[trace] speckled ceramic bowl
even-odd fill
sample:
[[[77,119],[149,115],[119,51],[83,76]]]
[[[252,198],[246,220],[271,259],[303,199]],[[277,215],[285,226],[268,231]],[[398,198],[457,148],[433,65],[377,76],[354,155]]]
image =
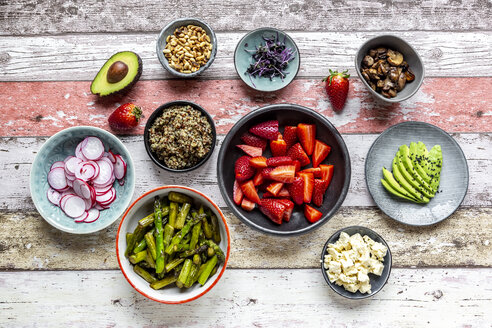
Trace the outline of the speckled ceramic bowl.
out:
[[[132,287],[144,296],[150,299],[161,303],[174,304],[179,304],[189,302],[199,298],[211,290],[218,282],[226,269],[230,252],[230,242],[231,244],[229,229],[225,217],[217,205],[208,197],[199,191],[188,187],[180,186],[163,186],[151,190],[145,193],[132,203],[124,215],[119,226],[116,239],[116,250],[118,263],[123,274]],[[133,232],[140,219],[153,212],[153,201],[155,196],[165,197],[171,191],[179,192],[191,197],[197,205],[202,204],[207,207],[217,216],[221,235],[221,241],[219,244],[225,255],[225,261],[218,268],[217,273],[208,280],[204,286],[197,284],[187,289],[180,289],[174,286],[169,286],[159,290],[152,289],[146,281],[134,272],[133,268],[129,261],[124,255],[126,247],[126,232]]]
[[[89,126],[80,126],[65,129],[55,134],[46,141],[38,152],[31,167],[30,178],[30,189],[33,202],[41,216],[51,225],[56,228],[63,231],[76,234],[86,234],[95,232],[104,229],[120,218],[130,203],[132,198],[135,186],[135,171],[133,161],[129,152],[120,140],[112,134],[102,129]],[[77,144],[87,136],[96,136],[102,140],[106,150],[110,149],[114,152],[121,155],[127,163],[127,172],[125,178],[125,183],[122,187],[117,183],[113,184],[116,190],[117,196],[116,200],[112,203],[110,208],[102,211],[98,220],[91,223],[77,223],[71,218],[65,215],[61,209],[50,202],[47,198],[47,191],[49,187],[47,176],[53,162],[58,161],[63,161],[68,155],[74,155]]]
[[[322,249],[321,258],[321,269],[323,277],[332,290],[334,290],[337,294],[350,299],[362,299],[370,297],[379,292],[386,284],[390,275],[392,263],[392,257],[390,249],[385,240],[378,234],[374,231],[368,228],[360,226],[351,226],[339,230],[332,235],[327,241]],[[329,280],[324,264],[324,258],[329,244],[335,243],[339,239],[341,232],[344,232],[351,236],[359,232],[362,236],[366,235],[375,241],[383,244],[388,250],[383,262],[384,268],[381,277],[370,273],[369,275],[371,287],[371,293],[367,293],[363,294],[358,291],[355,294],[345,290],[343,286],[339,286]]]
[[[180,78],[192,78],[197,76],[204,72],[211,65],[215,58],[217,51],[217,39],[215,34],[211,27],[205,22],[196,18],[181,18],[171,22],[162,29],[158,37],[156,44],[156,52],[159,60],[163,67],[173,75]],[[166,43],[166,38],[173,33],[178,28],[187,25],[192,25],[199,26],[204,29],[207,34],[210,38],[212,43],[212,49],[210,58],[205,65],[201,67],[198,71],[191,73],[182,73],[169,66],[169,62],[163,53]]]
[[[299,71],[300,63],[300,55],[298,47],[292,38],[284,32],[274,28],[264,27],[250,32],[243,37],[239,42],[236,47],[234,55],[234,64],[237,73],[244,83],[255,90],[268,92],[280,90],[290,84],[294,79]],[[286,46],[295,50],[295,57],[288,65],[286,69],[287,74],[285,78],[276,77],[272,79],[265,77],[251,77],[245,72],[254,61],[252,57],[253,52],[249,52],[245,50],[253,50],[258,46],[266,43],[263,39],[264,36],[270,37],[278,35],[279,40],[285,41]]]

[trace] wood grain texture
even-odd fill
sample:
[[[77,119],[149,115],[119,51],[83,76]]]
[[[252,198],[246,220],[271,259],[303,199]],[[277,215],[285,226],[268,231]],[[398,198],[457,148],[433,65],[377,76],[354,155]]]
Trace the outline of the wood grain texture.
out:
[[[321,80],[296,80],[286,88],[277,92],[265,94],[254,91],[238,80],[189,81],[177,80],[163,80],[141,81],[125,96],[112,96],[102,99],[89,93],[89,82],[0,82],[4,110],[0,112],[0,136],[48,136],[68,127],[80,125],[89,125],[109,129],[107,118],[119,105],[128,102],[134,102],[143,108],[144,116],[149,117],[158,106],[171,100],[186,99],[201,105],[213,116],[218,134],[225,134],[242,117],[251,111],[268,104],[283,103],[294,103],[308,107],[322,114],[330,120],[341,133],[380,133],[393,124],[411,120],[423,121],[436,125],[449,132],[492,132],[492,110],[490,106],[492,102],[492,77],[486,78],[435,78],[427,79],[415,96],[404,102],[395,104],[387,104],[376,101],[358,78],[351,79],[349,95],[345,108],[341,113],[333,113]],[[142,134],[146,121],[144,117],[137,129],[133,130],[131,134]],[[464,93],[458,92],[465,84],[468,92]]]
[[[442,0],[400,1],[392,0],[364,1],[348,0],[338,1],[306,0],[287,2],[281,0],[257,1],[253,2],[245,0],[225,2],[215,0],[166,1],[157,2],[149,0],[129,3],[123,0],[104,2],[95,0],[83,1],[51,1],[15,0],[0,2],[0,18],[3,24],[0,33],[14,35],[77,32],[108,32],[157,31],[170,21],[179,17],[199,17],[210,23],[216,30],[246,30],[266,26],[275,26],[281,29],[294,30],[333,30],[337,31],[354,30],[440,30],[467,30],[488,29],[492,27],[489,17],[492,11],[492,4],[488,1],[451,1]]]
[[[289,238],[282,238],[266,235],[251,229],[234,217],[229,210],[224,210],[231,233],[231,254],[229,264],[230,268],[315,268],[319,266],[320,252],[327,239],[336,231],[347,226],[358,225],[366,226],[378,232],[388,243],[392,252],[394,267],[421,267],[492,266],[491,238],[492,222],[492,208],[462,208],[448,219],[437,225],[422,228],[405,226],[394,221],[387,217],[378,210],[371,208],[343,208],[322,227],[310,234]],[[37,212],[18,211],[12,212],[0,211],[0,270],[84,270],[113,269],[118,268],[115,252],[115,239],[118,222],[100,232],[82,236],[64,233],[52,227],[41,218]]]
[[[227,270],[215,288],[198,300],[180,305],[163,305],[145,298],[131,288],[119,271],[44,272],[33,275],[27,272],[0,273],[0,321],[8,327],[44,327],[56,325],[62,327],[113,327],[117,326],[140,327],[255,327],[390,327],[413,328],[417,326],[434,327],[489,327],[492,317],[490,310],[492,304],[490,284],[492,269],[420,269],[416,270],[394,269],[386,286],[375,296],[364,300],[354,301],[343,298],[332,291],[323,279],[319,269],[306,270]]]
[[[55,36],[46,36],[0,37],[0,81],[31,81],[92,80],[106,60],[115,52],[126,50],[136,51],[143,59],[143,72],[142,79],[165,79],[173,77],[161,65],[156,56],[155,45],[158,33],[140,34],[125,34],[74,34]],[[492,76],[490,65],[492,58],[492,32],[488,31],[470,33],[466,32],[438,32],[430,33],[421,31],[393,32],[412,44],[423,59],[427,77],[451,77]],[[298,78],[316,77],[319,81],[328,74],[328,68],[348,69],[355,78],[354,59],[357,50],[366,40],[382,34],[382,32],[324,32],[293,32],[288,34],[295,40],[300,52],[301,64]],[[215,61],[200,77],[207,79],[238,79],[233,62],[234,50],[239,40],[245,33],[231,32],[217,33],[218,51]]]
[[[216,171],[218,151],[224,137],[218,136],[216,150],[207,163],[192,172],[176,175],[158,168],[150,159],[145,150],[142,136],[128,136],[120,138],[128,149],[134,161],[137,178],[134,199],[150,189],[166,184],[172,184],[185,185],[202,191],[211,197],[221,208],[226,206],[218,188]],[[0,209],[9,210],[31,210],[35,209],[30,197],[29,184],[29,172],[36,153],[47,138],[19,137],[0,138],[0,167],[2,171],[2,176],[0,182]],[[492,180],[488,177],[492,169],[492,151],[490,145],[492,141],[492,132],[481,134],[457,134],[453,135],[464,151],[469,167],[470,176],[468,193],[463,203],[466,206],[492,206]],[[348,134],[343,136],[350,153],[352,173],[350,189],[342,206],[371,206],[375,205],[367,190],[364,173],[365,157],[377,134],[357,135]]]

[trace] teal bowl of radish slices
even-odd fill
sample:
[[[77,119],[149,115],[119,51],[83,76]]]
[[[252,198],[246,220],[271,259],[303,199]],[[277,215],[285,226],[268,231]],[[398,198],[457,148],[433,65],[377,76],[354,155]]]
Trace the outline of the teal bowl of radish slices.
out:
[[[88,126],[80,126],[66,129],[59,132],[48,139],[39,150],[31,167],[30,180],[30,189],[33,202],[41,216],[52,226],[63,231],[76,234],[86,234],[96,232],[109,226],[121,217],[132,200],[135,186],[135,168],[129,152],[120,140],[112,134],[102,129]]]

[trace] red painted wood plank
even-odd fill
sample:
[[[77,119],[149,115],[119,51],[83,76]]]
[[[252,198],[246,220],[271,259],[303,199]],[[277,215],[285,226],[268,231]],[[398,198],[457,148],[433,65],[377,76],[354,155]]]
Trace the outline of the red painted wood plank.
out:
[[[492,132],[492,78],[428,78],[415,96],[403,103],[390,105],[376,102],[358,79],[351,79],[350,95],[345,109],[340,113],[333,113],[325,94],[322,81],[313,80],[297,80],[283,90],[272,93],[262,93],[253,91],[238,80],[164,80],[140,81],[126,96],[114,96],[102,99],[90,94],[89,89],[90,82],[0,82],[0,98],[2,102],[2,109],[0,113],[0,136],[38,136],[51,135],[67,127],[78,125],[91,125],[109,129],[106,118],[118,105],[130,101],[142,106],[147,117],[161,104],[175,99],[188,99],[201,105],[214,116],[218,132],[222,134],[226,133],[237,120],[250,111],[262,106],[275,103],[297,103],[313,109],[323,114],[343,133],[377,133],[396,123],[409,120],[417,120],[432,123],[450,132]],[[142,134],[145,120],[133,133]]]

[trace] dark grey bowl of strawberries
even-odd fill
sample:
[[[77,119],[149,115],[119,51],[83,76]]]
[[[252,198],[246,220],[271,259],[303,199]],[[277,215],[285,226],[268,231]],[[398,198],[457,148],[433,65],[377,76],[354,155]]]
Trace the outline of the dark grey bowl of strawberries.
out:
[[[278,104],[264,107],[249,113],[237,122],[226,136],[219,151],[217,170],[219,187],[226,202],[235,215],[246,224],[265,233],[284,236],[298,235],[316,229],[329,220],[340,207],[346,196],[350,182],[351,171],[349,154],[342,137],[333,125],[323,116],[308,108],[292,104]]]

